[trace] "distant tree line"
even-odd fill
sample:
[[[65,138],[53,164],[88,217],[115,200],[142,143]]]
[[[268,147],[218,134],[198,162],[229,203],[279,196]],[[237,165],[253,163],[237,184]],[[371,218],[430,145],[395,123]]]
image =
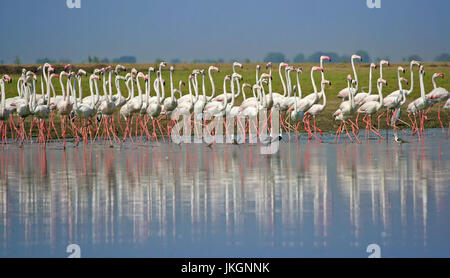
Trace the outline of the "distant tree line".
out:
[[[291,60],[286,57],[286,55],[280,52],[269,52],[264,58],[263,62],[268,62],[270,61],[276,63],[283,62],[290,62],[299,63],[310,62],[314,63],[318,62],[321,56],[325,55],[331,58],[332,62],[341,63],[345,63],[350,62],[350,55],[345,54],[340,55],[335,52],[322,51],[318,51],[308,56],[302,53],[297,54]],[[87,59],[87,63],[136,63],[137,61],[136,56],[122,56],[118,58],[110,59],[106,58],[100,58],[97,56],[91,56],[89,55]],[[245,63],[251,62],[251,60],[247,58],[241,59],[231,59],[227,62],[222,58],[213,59],[209,58],[205,59],[199,59],[197,58],[192,60],[192,63],[205,63],[209,64],[231,62],[237,61]],[[360,55],[364,62],[378,62],[383,59],[386,60],[390,60],[389,56],[372,58],[367,51],[359,50],[354,53]],[[66,58],[54,59],[47,57],[43,57],[36,60],[36,64],[53,63],[71,63],[71,60]],[[439,62],[450,62],[450,53],[442,53],[435,57],[434,61]],[[423,61],[422,57],[416,54],[413,54],[402,58],[402,62],[408,62],[412,60],[416,60]],[[187,62],[178,58],[172,58],[169,63],[176,64]],[[15,56],[13,62],[15,64],[21,64],[21,60],[19,56]],[[158,63],[165,60],[161,58],[157,58],[154,62]],[[0,64],[4,64],[5,60],[0,60]]]
[[[340,55],[334,52],[318,51],[306,57],[302,52],[293,57],[292,62],[296,63],[311,62],[315,62],[319,61],[320,57],[324,55],[330,57],[333,62],[341,63],[342,62],[349,62],[350,58],[350,55]],[[263,61],[268,62],[270,61],[276,63],[283,62],[291,62],[283,53],[279,52],[269,52],[265,57]],[[360,55],[364,62],[371,62],[371,57],[365,50],[360,50],[354,53]]]

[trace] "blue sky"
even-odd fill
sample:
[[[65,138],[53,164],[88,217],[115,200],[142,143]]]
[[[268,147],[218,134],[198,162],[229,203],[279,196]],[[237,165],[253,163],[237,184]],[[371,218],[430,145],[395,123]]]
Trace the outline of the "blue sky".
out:
[[[68,58],[75,62],[86,60],[88,55],[111,58],[127,55],[137,56],[138,62],[151,62],[158,58],[169,60],[175,58],[187,61],[194,59],[241,59],[262,60],[268,51],[281,51],[290,59],[298,53],[310,54],[318,50],[333,51],[342,54],[350,54],[359,49],[367,50],[373,58],[388,56],[394,61],[411,54],[418,54],[425,60],[431,60],[438,54],[450,51],[450,0],[381,0],[382,9],[368,9],[365,0],[280,0],[232,0],[222,1],[214,0],[166,1],[138,0],[121,1],[117,0],[81,0],[81,9],[68,9],[65,0],[12,0],[2,1],[0,16],[3,37],[0,44],[0,60],[10,64],[17,54],[23,62],[33,62],[38,58],[48,56],[56,59]]]

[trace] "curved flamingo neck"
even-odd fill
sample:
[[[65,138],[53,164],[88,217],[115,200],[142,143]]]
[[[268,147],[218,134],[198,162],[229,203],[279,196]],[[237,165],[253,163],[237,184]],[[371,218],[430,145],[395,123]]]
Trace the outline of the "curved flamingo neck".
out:
[[[282,75],[281,68],[282,70],[282,63],[280,63],[279,68],[279,74],[281,82],[282,82],[283,90],[284,93],[282,94],[285,96],[287,92],[286,84],[285,83],[284,79]],[[269,75],[272,76],[271,72],[270,71]]]
[[[436,81],[437,80],[435,80],[437,76],[435,74],[432,78],[432,81],[433,89],[436,89],[437,88]]]
[[[415,64],[411,63],[410,64],[410,81],[411,83],[410,88],[407,93],[407,95],[411,94],[413,90],[414,86],[414,81],[413,66]]]
[[[314,76],[314,71],[315,70],[311,69],[311,79],[314,90],[314,93],[316,97],[316,101],[318,97],[318,95],[317,88],[315,83]]]
[[[214,98],[216,91],[215,86],[211,72],[212,69],[210,68],[208,71],[208,73],[210,81],[212,88],[211,99]]]
[[[357,74],[356,69],[354,62],[354,58],[351,59],[352,67],[356,83],[355,90],[355,92],[358,92],[359,87],[359,83]]]

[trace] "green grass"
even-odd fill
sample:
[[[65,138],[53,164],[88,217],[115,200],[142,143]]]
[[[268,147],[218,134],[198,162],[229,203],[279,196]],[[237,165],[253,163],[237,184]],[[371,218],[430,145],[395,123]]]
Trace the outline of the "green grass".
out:
[[[317,119],[318,126],[325,131],[332,131],[337,129],[339,123],[333,120],[332,115],[341,102],[337,97],[337,93],[347,86],[346,76],[352,73],[351,64],[343,64],[325,63],[325,78],[331,81],[333,85],[326,88],[327,102],[327,107]],[[444,79],[436,79],[438,86],[443,87],[450,91],[450,65],[446,63],[425,63],[425,89],[427,94],[432,88],[431,78],[434,72],[444,73]],[[388,82],[388,86],[383,88],[383,95],[387,95],[398,88],[397,77],[397,66],[403,66],[407,71],[404,77],[410,79],[409,65],[405,63],[400,64],[393,64],[389,67],[384,67],[384,77]],[[1,72],[13,72],[9,75],[14,79],[12,83],[6,85],[6,97],[12,97],[17,95],[16,85],[21,67],[31,70],[36,70],[37,65],[8,66],[2,65]],[[195,69],[207,69],[210,64],[175,64],[174,85],[177,89],[180,80],[187,82],[189,74]],[[306,95],[313,92],[310,76],[310,68],[317,64],[290,64],[296,67],[301,66],[304,72],[300,77],[303,94]],[[217,95],[223,93],[223,80],[225,75],[233,73],[231,64],[214,64],[221,69],[219,73],[213,72]],[[236,70],[243,76],[243,82],[254,84],[256,63],[244,64],[244,68]],[[406,120],[406,107],[408,103],[420,96],[418,68],[414,66],[414,91],[408,98],[403,110],[402,118]],[[356,66],[361,87],[368,87],[369,64],[357,64]],[[278,64],[273,64],[273,91],[282,93],[283,91],[278,72]],[[429,118],[426,122],[426,127],[440,127],[437,117],[437,110],[435,106],[430,113]],[[133,67],[147,74],[149,65],[157,68],[157,64],[135,64],[126,66],[128,73]],[[100,64],[96,65],[89,64],[81,65],[75,64],[73,70],[82,68],[90,73],[95,68],[105,66]],[[170,81],[168,67],[163,70],[163,77],[166,81],[166,97],[170,91]],[[82,79],[83,96],[90,95],[88,76]],[[441,117],[446,126],[450,120],[449,111],[442,111]],[[379,69],[374,70],[373,85],[373,93],[377,93],[375,83],[379,75]],[[57,94],[61,94],[61,89],[58,79],[53,80]],[[206,86],[208,96],[211,91],[211,85],[206,74]],[[127,95],[126,85],[121,81],[122,94]],[[63,65],[55,65],[57,74],[62,70]],[[296,76],[293,72],[291,76],[293,86],[296,83]],[[41,93],[39,78],[37,84],[38,93]],[[320,75],[316,73],[316,83],[319,84]],[[183,94],[189,93],[186,85],[183,89]],[[242,96],[236,99],[236,105],[240,104]],[[99,88],[102,93],[102,84],[99,80]],[[152,84],[156,74],[151,74]],[[247,96],[252,95],[251,91],[247,89]],[[263,73],[265,70],[264,63],[261,63]],[[201,94],[201,76],[199,80]],[[142,88],[144,88],[143,81],[141,81]],[[406,85],[407,90],[411,85]],[[59,121],[56,117],[55,122]]]

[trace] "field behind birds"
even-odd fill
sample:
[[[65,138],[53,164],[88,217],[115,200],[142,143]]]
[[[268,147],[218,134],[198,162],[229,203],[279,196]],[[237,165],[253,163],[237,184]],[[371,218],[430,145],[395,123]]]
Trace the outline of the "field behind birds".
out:
[[[352,73],[351,64],[325,63],[325,78],[333,83],[326,87],[327,104],[326,108],[317,119],[317,125],[324,131],[336,131],[340,123],[334,120],[332,115],[342,101],[337,98],[337,93],[347,86],[346,76]],[[431,78],[434,73],[439,72],[444,74],[444,78],[436,78],[437,86],[442,87],[450,91],[450,63],[424,63],[426,73],[424,78],[426,94],[433,89]],[[6,85],[7,97],[17,96],[16,84],[22,68],[35,71],[39,65],[0,65],[0,74],[8,73],[13,78],[13,82]],[[397,74],[397,67],[402,65],[407,71],[403,76],[411,82],[408,62],[399,64],[393,64],[383,69],[384,78],[388,81],[388,86],[383,87],[383,95],[386,95],[398,89]],[[174,64],[174,87],[178,88],[179,81],[183,80],[187,84],[182,88],[183,94],[188,94],[187,79],[193,69],[206,69],[212,64]],[[303,68],[303,72],[300,76],[302,91],[304,96],[313,92],[310,74],[311,67],[318,64],[303,63],[290,65]],[[217,73],[212,72],[216,88],[216,95],[223,93],[223,82],[225,75],[232,73],[232,64],[213,64],[221,70]],[[88,72],[88,76],[84,77],[82,82],[83,96],[89,96],[89,75],[96,68],[107,66],[106,64],[73,64],[73,70],[83,69]],[[414,67],[414,92],[408,96],[406,103],[402,108],[402,119],[407,121],[406,106],[420,95],[418,67]],[[245,63],[243,69],[236,69],[243,77],[243,82],[253,85],[255,81],[255,68],[258,63]],[[369,70],[369,64],[365,63],[361,64],[356,65],[360,86],[366,91],[368,90]],[[274,64],[272,73],[273,79],[273,91],[282,93],[283,89],[278,72],[278,64]],[[431,110],[425,123],[427,128],[440,126],[437,117],[437,106]],[[133,67],[147,74],[150,66],[157,68],[158,64],[124,64],[128,73]],[[162,77],[166,81],[165,90],[166,97],[170,94],[170,80],[168,66],[163,71]],[[442,110],[441,117],[443,122],[446,127],[450,120],[450,111]],[[377,67],[372,80],[373,94],[377,94],[376,81],[379,76],[379,68]],[[61,94],[61,87],[58,79],[53,80],[57,94]],[[211,86],[207,73],[205,82],[208,96],[211,92]],[[124,82],[120,81],[121,91],[126,96],[128,92]],[[63,64],[55,64],[56,74],[63,70]],[[320,90],[320,74],[315,72],[316,84]],[[36,83],[38,93],[41,93],[40,75]],[[291,73],[292,86],[296,84],[296,73]],[[247,96],[252,96],[252,92],[247,88],[245,92]],[[242,101],[241,96],[236,100],[235,105],[239,105]],[[100,93],[102,93],[102,80],[98,82]],[[263,63],[259,63],[262,67],[261,72],[267,72]],[[201,94],[201,76],[199,76],[199,85]],[[155,77],[154,72],[151,76],[152,84]],[[404,88],[409,89],[410,84],[404,84]],[[141,79],[141,86],[144,90],[144,83]],[[229,82],[226,88],[230,93]],[[386,128],[383,123],[380,128]],[[154,95],[153,85],[151,94]],[[57,116],[54,123],[59,121]],[[114,89],[113,94],[117,93]],[[134,93],[137,94],[137,88]]]

